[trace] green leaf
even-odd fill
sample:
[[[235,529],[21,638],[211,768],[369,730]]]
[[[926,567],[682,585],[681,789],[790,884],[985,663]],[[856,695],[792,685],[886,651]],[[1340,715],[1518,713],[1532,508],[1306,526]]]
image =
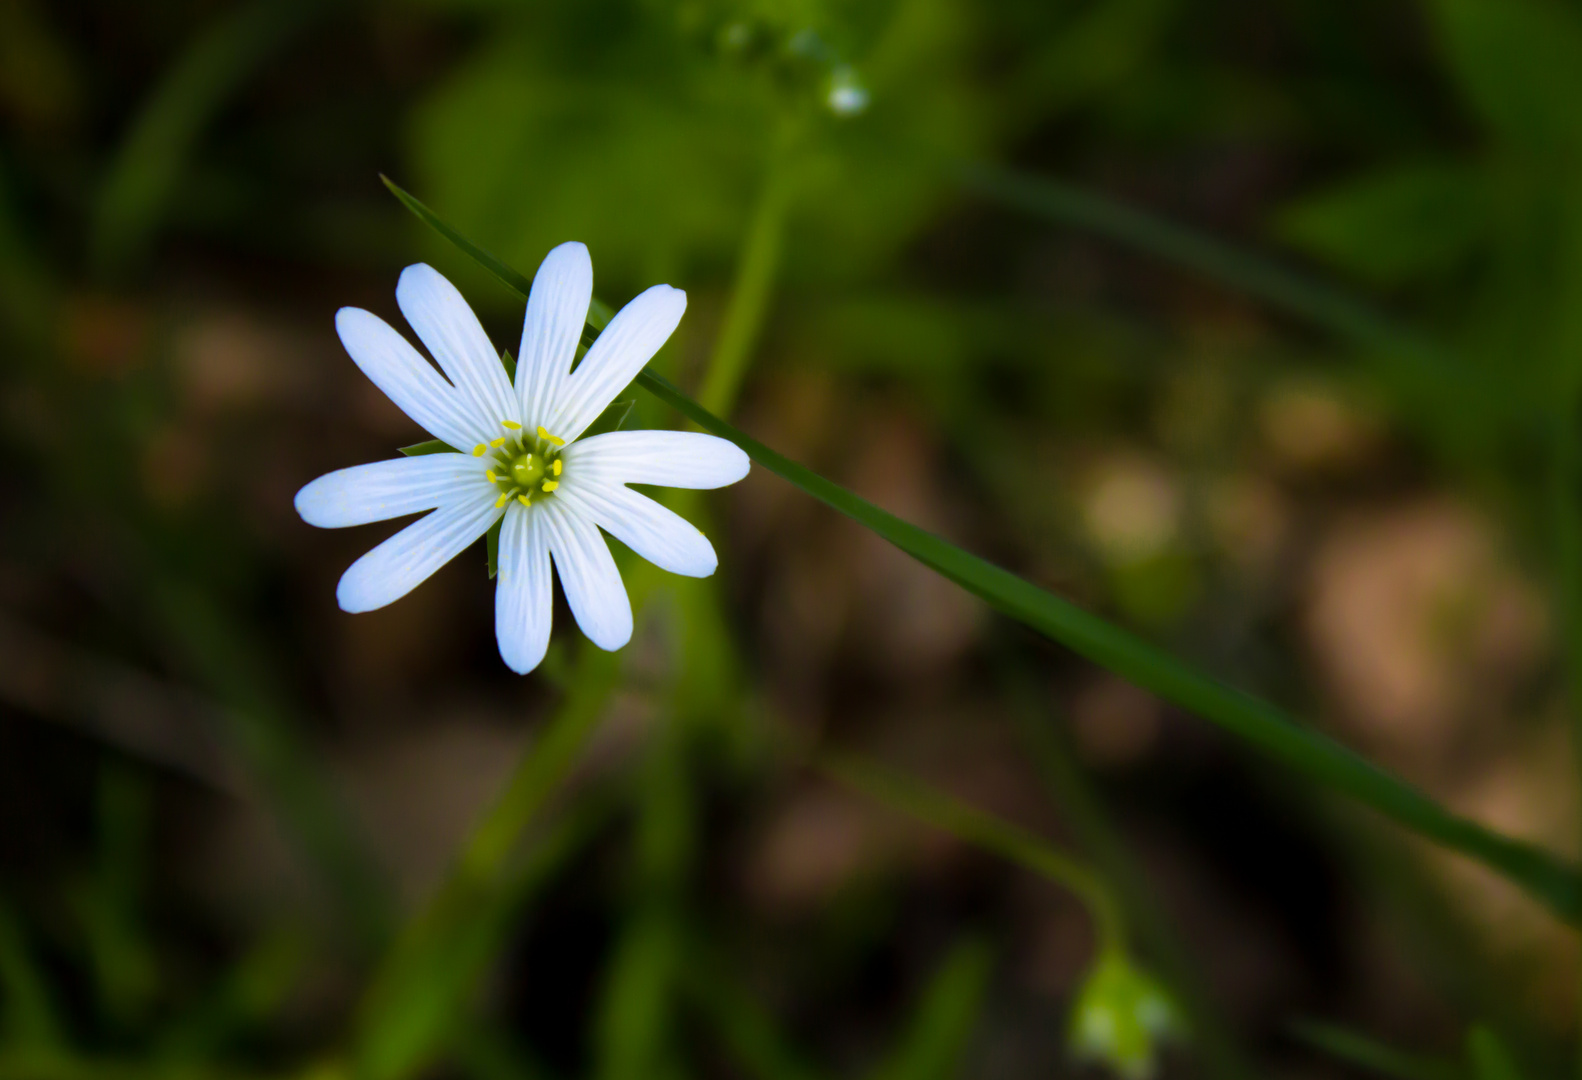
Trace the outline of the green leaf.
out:
[[[636,402],[635,397],[612,402],[592,423],[580,438],[620,430],[628,418]]]
[[[509,350],[503,350],[500,359],[508,378],[514,382],[516,367],[516,362]]]
[[[1582,147],[1582,123],[1575,105],[1582,97],[1582,25],[1573,6],[1553,0],[1429,0],[1428,10],[1439,31],[1442,47],[1469,101],[1495,131],[1514,142],[1543,151]]]
[[[1275,222],[1276,233],[1292,245],[1377,285],[1396,285],[1424,275],[1452,268],[1472,250],[1486,226],[1484,189],[1481,176],[1467,166],[1448,163],[1415,163],[1393,166],[1350,180],[1292,203],[1282,211]]]
[[[444,453],[460,453],[457,449],[442,441],[437,439],[399,448],[399,452],[408,457],[423,456]]]
[[[1523,887],[1568,922],[1582,926],[1582,874],[1575,865],[1533,845],[1500,834],[1451,813],[1413,787],[1273,705],[1221,683],[1140,638],[1015,575],[877,507],[757,441],[706,410],[658,374],[644,368],[635,381],[703,429],[738,445],[758,464],[885,539],[1003,613],[1171,703],[1212,721],[1305,776],[1343,793],[1435,841],[1487,865]],[[525,298],[531,285],[527,279],[463,238],[414,198],[386,180],[397,198]]]
[[[1458,1064],[1401,1051],[1354,1032],[1329,1024],[1299,1018],[1287,1025],[1292,1034],[1301,1041],[1335,1058],[1376,1074],[1398,1080],[1465,1080],[1465,1074]]]
[[[487,569],[488,578],[492,580],[497,576],[498,564],[498,552],[499,540],[504,521],[503,517],[492,525],[485,535],[486,547]]]
[[[1483,1024],[1474,1024],[1467,1035],[1467,1055],[1474,1080],[1522,1080],[1522,1073],[1509,1050],[1492,1029]]]

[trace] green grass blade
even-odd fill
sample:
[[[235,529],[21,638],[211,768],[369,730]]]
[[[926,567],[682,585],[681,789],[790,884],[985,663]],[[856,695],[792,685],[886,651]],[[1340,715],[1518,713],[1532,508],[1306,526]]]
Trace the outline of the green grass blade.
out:
[[[91,258],[97,271],[113,275],[133,261],[158,229],[190,153],[201,132],[248,77],[303,24],[332,5],[308,3],[303,0],[258,0],[228,13],[204,32],[161,80],[139,112],[107,174],[95,210],[91,240]]]
[[[737,444],[759,465],[879,535],[1008,616],[1171,703],[1210,720],[1312,780],[1346,794],[1437,843],[1475,859],[1514,881],[1568,922],[1582,926],[1582,874],[1575,866],[1530,844],[1507,837],[1451,813],[1413,787],[1326,736],[1299,723],[1278,707],[1221,683],[1144,640],[1007,571],[881,509],[761,443],[706,410],[657,373],[644,368],[635,381],[704,430]],[[525,298],[531,282],[448,227],[416,199],[385,181],[402,203]]]
[[[1445,349],[1344,291],[1212,238],[1071,184],[1020,173],[987,164],[972,164],[961,169],[962,182],[972,191],[1046,220],[1094,232],[1208,277],[1368,347],[1438,368],[1455,361]]]
[[[889,1054],[869,1076],[869,1080],[945,1080],[960,1074],[961,1060],[981,1014],[992,968],[992,955],[983,941],[970,939],[956,945],[947,956],[917,1003],[912,1019]]]
[[[1292,1035],[1302,1042],[1334,1058],[1375,1074],[1399,1080],[1466,1080],[1465,1073],[1456,1063],[1422,1056],[1401,1051],[1349,1030],[1313,1020],[1297,1019],[1287,1025]]]

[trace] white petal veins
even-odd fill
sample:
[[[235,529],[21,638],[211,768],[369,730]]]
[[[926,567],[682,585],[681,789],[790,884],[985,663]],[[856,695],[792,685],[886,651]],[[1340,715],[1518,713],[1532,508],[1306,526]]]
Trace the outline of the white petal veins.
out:
[[[576,483],[564,484],[556,496],[581,516],[590,519],[643,558],[664,570],[689,577],[707,577],[717,569],[717,556],[710,542],[692,523],[646,496],[624,487],[579,479]]]
[[[420,263],[405,268],[397,285],[397,302],[405,317],[482,424],[490,433],[484,442],[502,435],[501,420],[519,421],[520,407],[496,351],[471,308],[453,285],[430,266]]]
[[[595,645],[606,650],[617,650],[630,640],[633,624],[630,602],[608,545],[593,522],[572,511],[565,502],[551,498],[532,508],[544,518],[551,555],[569,605],[581,630]]]
[[[630,382],[674,332],[686,308],[686,293],[666,285],[655,285],[639,295],[618,312],[591,347],[579,366],[562,385],[548,430],[569,442],[577,438]]]
[[[522,421],[530,432],[540,425],[549,425],[554,419],[552,408],[572,365],[591,302],[593,274],[587,247],[578,242],[567,242],[553,249],[543,260],[534,278],[525,314],[516,372],[516,384],[521,404]]]
[[[349,307],[338,310],[335,325],[345,348],[361,371],[398,407],[433,436],[461,450],[492,437],[493,425],[485,426],[474,410],[467,406],[458,393],[402,335],[377,316],[365,310]]]
[[[491,491],[475,499],[468,498],[442,507],[400,531],[355,561],[342,577],[337,588],[337,599],[342,609],[353,614],[379,609],[402,597],[482,536],[504,511],[495,507]]]
[[[512,501],[507,510],[500,535],[496,595],[496,635],[502,659],[514,671],[525,674],[537,667],[545,655],[550,637],[553,605],[550,555],[544,513]]]
[[[653,430],[607,432],[569,445],[562,454],[573,475],[586,476],[614,483],[637,483],[696,489],[715,488],[735,483],[747,475],[751,460],[738,446],[724,439],[702,433]]]
[[[295,508],[306,523],[323,528],[338,528],[382,521],[456,502],[465,493],[476,491],[476,496],[493,498],[497,493],[484,477],[485,462],[465,454],[443,453],[371,463],[347,468],[321,476],[301,489],[295,499]]]

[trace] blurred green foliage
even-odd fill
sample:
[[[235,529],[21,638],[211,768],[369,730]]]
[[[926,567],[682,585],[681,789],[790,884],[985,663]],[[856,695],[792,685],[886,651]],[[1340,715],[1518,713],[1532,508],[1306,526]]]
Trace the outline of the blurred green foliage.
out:
[[[440,888],[406,911],[326,757],[333,734],[391,706],[347,679],[295,582],[317,577],[277,523],[303,470],[368,447],[351,390],[325,389],[305,420],[196,405],[177,330],[217,280],[309,308],[325,337],[330,306],[388,292],[395,265],[428,254],[507,331],[520,305],[448,245],[411,226],[373,181],[386,170],[509,265],[527,269],[562,239],[587,241],[611,301],[660,279],[686,285],[695,304],[661,367],[726,417],[744,397],[756,422],[793,440],[802,393],[843,437],[822,452],[837,473],[888,411],[923,418],[942,479],[922,502],[967,539],[1279,699],[1304,698],[1290,660],[1268,662],[1253,610],[1196,501],[1140,555],[1088,527],[1079,464],[1118,447],[1170,462],[1183,492],[1256,471],[1244,423],[1189,400],[1190,438],[1157,421],[1169,390],[1206,371],[1239,418],[1282,373],[1323,367],[1376,396],[1442,485],[1471,491],[1499,514],[1546,587],[1572,679],[1582,682],[1582,113],[1582,15],[1572,0],[1218,1],[625,0],[338,5],[285,2],[54,6],[13,0],[0,6],[0,327],[4,350],[4,604],[94,671],[138,672],[159,713],[201,718],[204,751],[171,750],[104,723],[77,857],[0,881],[0,1077],[539,1077],[559,1072],[514,1035],[491,987],[549,893],[596,865],[609,928],[574,1041],[579,1071],[602,1077],[869,1075],[877,1080],[963,1075],[995,1022],[1008,950],[999,928],[969,917],[925,953],[858,1048],[821,1036],[753,962],[753,936],[717,909],[711,799],[775,789],[804,737],[774,722],[777,690],[740,616],[757,571],[680,583],[621,559],[649,639],[628,659],[557,645],[532,700],[558,699],[499,798],[468,834]],[[1049,732],[1039,691],[974,684],[971,696],[1027,716],[1029,744],[1085,857],[967,807],[968,841],[1033,868],[1074,864],[1092,915],[1124,923],[1163,984],[1107,951],[1065,1001],[1042,1001],[1043,1024],[1117,1067],[1135,1075],[1156,1049],[1144,1001],[1180,999],[1197,1041],[1169,1066],[1235,1076],[1247,1057],[1100,800]],[[272,911],[265,933],[173,928],[153,792],[185,769],[214,797],[257,804],[304,868],[315,916]],[[1480,1080],[1546,1073],[1575,1033],[1529,1017],[1455,927],[1435,945],[1476,989],[1451,997],[1467,1035],[1465,1065]],[[883,948],[900,901],[884,898],[899,870],[878,862],[796,944],[851,966]],[[1064,262],[1039,246],[1050,227],[1107,239],[1292,318],[1270,323],[1139,270],[1117,275],[1084,247]],[[630,758],[583,778],[602,721],[638,698],[650,719]],[[1311,1042],[1341,1060],[1401,1076],[1423,1063],[1332,1028]],[[6,707],[59,719],[93,713],[11,677]],[[1534,716],[1568,708],[1555,670],[1517,708]],[[492,672],[459,665],[455,683],[523,708]],[[672,505],[719,536],[723,507],[686,495]],[[827,995],[835,962],[797,988],[808,1000]],[[1266,240],[1340,280],[1260,254]],[[671,419],[645,397],[632,407],[643,426]],[[1098,1012],[1113,1018],[1110,1042],[1089,1039]],[[1173,223],[1182,207],[1210,230]]]

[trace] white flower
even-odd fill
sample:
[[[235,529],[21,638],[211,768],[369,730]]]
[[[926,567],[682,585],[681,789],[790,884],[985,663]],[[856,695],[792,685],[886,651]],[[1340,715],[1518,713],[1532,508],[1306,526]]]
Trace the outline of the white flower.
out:
[[[326,474],[300,490],[294,504],[305,522],[322,528],[359,525],[432,510],[358,559],[340,579],[336,598],[345,612],[375,611],[405,595],[504,518],[498,549],[496,632],[502,658],[513,669],[524,674],[539,665],[547,649],[552,619],[552,563],[578,625],[597,646],[617,650],[632,636],[632,612],[625,588],[600,527],[660,568],[696,578],[713,574],[718,559],[706,536],[681,517],[625,485],[632,483],[692,488],[722,487],[746,476],[750,460],[735,444],[709,435],[670,431],[617,431],[578,439],[673,333],[685,310],[686,294],[663,284],[649,288],[617,313],[573,371],[572,366],[592,295],[592,267],[586,247],[573,241],[550,251],[535,277],[526,311],[513,387],[478,319],[453,285],[428,265],[414,264],[401,273],[397,303],[449,382],[392,327],[366,310],[343,308],[336,314],[337,331],[356,365],[398,406],[436,438],[460,450],[366,464]]]

